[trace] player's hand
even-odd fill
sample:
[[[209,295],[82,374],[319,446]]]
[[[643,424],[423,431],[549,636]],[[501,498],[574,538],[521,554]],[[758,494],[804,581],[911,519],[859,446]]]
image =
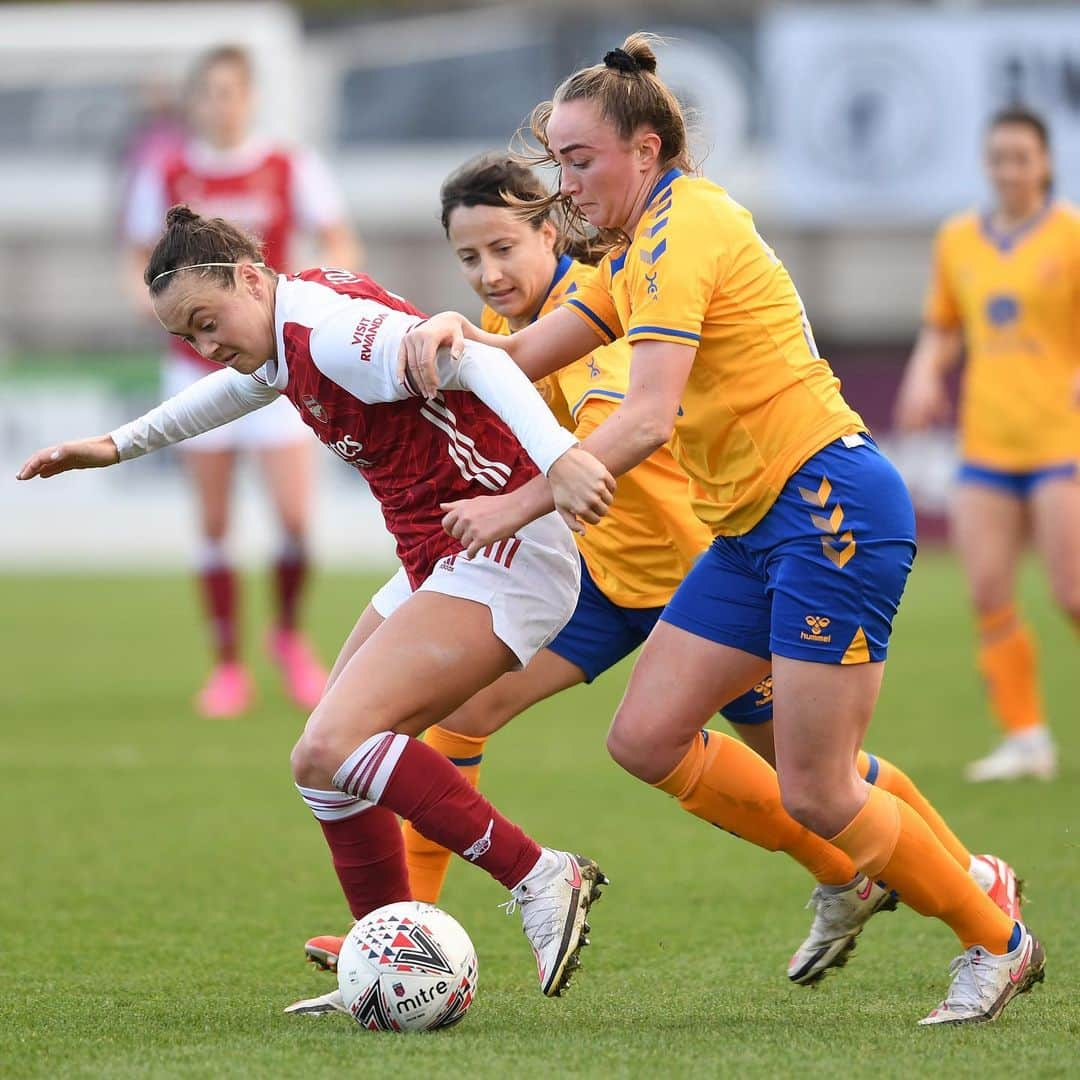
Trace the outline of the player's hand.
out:
[[[583,532],[580,522],[595,524],[605,515],[614,498],[615,481],[606,467],[590,453],[578,447],[573,447],[556,460],[549,470],[548,477],[556,507],[574,531]]]
[[[437,368],[437,354],[440,348],[448,347],[452,357],[456,359],[461,356],[465,346],[464,327],[466,321],[464,317],[454,312],[444,312],[429,319],[404,334],[399,350],[397,372],[398,381],[428,399],[434,397],[439,387]]]
[[[38,451],[25,462],[17,475],[18,480],[28,480],[38,476],[48,478],[70,470],[105,467],[119,463],[118,449],[109,435],[52,446]]]
[[[952,413],[944,379],[938,375],[910,370],[903,380],[898,393],[894,414],[895,426],[902,431],[919,431],[948,422]]]
[[[467,558],[473,558],[486,546],[514,535],[516,531],[528,522],[528,517],[522,513],[520,505],[511,495],[481,496],[440,504],[445,513],[442,524],[445,531],[459,541],[465,549]]]

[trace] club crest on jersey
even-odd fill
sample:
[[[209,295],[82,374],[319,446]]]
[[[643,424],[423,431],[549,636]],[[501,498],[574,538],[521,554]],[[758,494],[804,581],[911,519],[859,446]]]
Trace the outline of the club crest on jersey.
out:
[[[658,277],[658,270],[651,273],[646,273],[645,278],[647,285],[647,292],[650,298],[658,298],[659,294]]]
[[[302,402],[312,416],[321,423],[328,423],[329,419],[328,415],[324,407],[312,395],[308,394],[302,398]]]

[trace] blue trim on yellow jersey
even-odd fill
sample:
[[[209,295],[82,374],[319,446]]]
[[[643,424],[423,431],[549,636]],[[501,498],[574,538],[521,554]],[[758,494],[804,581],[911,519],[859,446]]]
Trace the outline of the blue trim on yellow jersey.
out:
[[[678,178],[683,175],[683,171],[675,166],[665,172],[658,180],[656,184],[650,193],[646,203],[646,209],[650,206],[653,201],[660,193],[669,189],[671,184]]]
[[[606,334],[609,342],[616,340],[618,336],[594,312],[581,301],[575,298],[566,301],[566,305],[576,307],[580,310],[600,329]]]
[[[623,269],[627,256],[627,251],[624,251],[622,254],[610,260],[612,278]]]
[[[535,323],[540,316],[541,311],[558,284],[571,268],[574,261],[570,255],[564,254],[558,259],[552,280],[539,307],[530,322]]]
[[[1008,232],[1000,232],[993,227],[992,211],[986,211],[980,215],[979,222],[980,232],[987,241],[1003,254],[1010,254],[1022,239],[1042,224],[1053,208],[1054,204],[1052,199],[1048,197],[1046,203],[1035,215]]]
[[[570,408],[571,415],[575,422],[577,421],[577,414],[581,407],[589,398],[598,397],[621,401],[625,399],[625,394],[616,391],[597,388],[593,389],[591,388],[582,395],[574,405]]]
[[[636,335],[644,333],[661,334],[683,338],[699,344],[701,338],[700,334],[684,331],[671,329],[658,326],[647,326],[635,326],[627,335],[628,338],[632,338]]]

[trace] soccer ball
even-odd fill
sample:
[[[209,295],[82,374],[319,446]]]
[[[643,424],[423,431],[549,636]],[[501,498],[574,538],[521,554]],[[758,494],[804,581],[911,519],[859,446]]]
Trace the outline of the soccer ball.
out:
[[[356,923],[347,936],[339,954],[337,968],[339,987],[347,1009],[362,1028],[385,1031],[424,1031],[452,1025],[461,1020],[474,999],[478,978],[477,955],[468,934],[453,917],[435,906],[407,900],[383,906]]]

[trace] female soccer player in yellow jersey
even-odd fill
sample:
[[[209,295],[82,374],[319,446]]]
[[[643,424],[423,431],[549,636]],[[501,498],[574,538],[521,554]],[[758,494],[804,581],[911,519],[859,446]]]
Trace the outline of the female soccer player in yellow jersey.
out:
[[[914,516],[905,486],[839,393],[838,381],[817,353],[799,297],[782,265],[756,232],[749,214],[711,182],[690,175],[685,126],[677,100],[655,74],[656,59],[646,36],[634,35],[599,64],[573,74],[534,115],[534,131],[561,172],[559,197],[592,226],[622,239],[601,264],[601,282],[583,286],[563,306],[507,338],[486,335],[452,312],[416,327],[402,341],[400,374],[425,393],[433,392],[432,367],[438,347],[462,348],[464,335],[504,346],[535,380],[622,333],[633,348],[627,398],[584,443],[620,476],[673,437],[675,457],[689,475],[692,504],[716,539],[677,591],[643,649],[609,735],[609,751],[626,770],[679,799],[687,810],[762,846],[775,847],[775,835],[795,828],[824,853],[839,848],[866,877],[866,889],[881,878],[918,912],[943,918],[964,945],[946,999],[922,1021],[931,1024],[993,1019],[1012,998],[1042,978],[1046,954],[1035,936],[992,902],[910,805],[860,778],[855,762],[878,695],[891,624],[914,553]],[[444,525],[473,551],[518,528],[551,504],[544,484],[531,482],[512,497],[460,501],[449,506]],[[776,772],[742,742],[700,729],[715,708],[757,682],[772,665]]]
[[[991,705],[1006,735],[994,752],[968,766],[967,775],[972,781],[1002,780],[1031,775],[1047,779],[1056,772],[1056,758],[1040,698],[1034,642],[1016,610],[1016,571],[1025,542],[1030,536],[1048,572],[1055,600],[1080,630],[1080,213],[1052,198],[1048,132],[1041,118],[1025,109],[1011,107],[992,118],[986,140],[986,167],[997,201],[987,213],[968,212],[948,220],[938,233],[924,325],[911,358],[897,404],[898,426],[918,430],[947,417],[946,375],[967,348],[960,412],[962,463],[951,507],[952,535],[966,574],[978,624],[980,670],[986,679]]]

